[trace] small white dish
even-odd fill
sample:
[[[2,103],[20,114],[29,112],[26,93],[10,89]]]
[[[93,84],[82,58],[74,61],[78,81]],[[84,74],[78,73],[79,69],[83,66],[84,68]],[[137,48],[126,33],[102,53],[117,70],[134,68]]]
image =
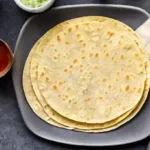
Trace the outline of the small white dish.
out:
[[[38,13],[46,11],[54,2],[56,0],[48,0],[43,6],[34,8],[29,7],[25,5],[20,1],[22,0],[14,0],[17,5],[22,9],[28,12],[34,13]]]

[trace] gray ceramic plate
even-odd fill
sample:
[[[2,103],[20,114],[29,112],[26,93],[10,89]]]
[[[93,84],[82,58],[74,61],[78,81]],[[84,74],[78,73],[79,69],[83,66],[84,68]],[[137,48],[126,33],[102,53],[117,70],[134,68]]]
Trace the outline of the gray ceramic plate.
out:
[[[38,39],[48,30],[55,25],[65,20],[77,17],[91,15],[99,15],[111,17],[122,21],[130,26],[134,29],[138,27],[148,19],[149,14],[143,10],[139,8],[126,6],[106,5],[74,5],[72,6],[66,6],[54,8],[50,11],[46,13],[39,15],[31,17],[24,25],[21,31],[16,45],[14,61],[13,70],[12,75],[17,98],[19,105],[20,110],[26,125],[32,132],[40,137],[53,141],[74,145],[91,146],[103,146],[118,145],[130,143],[138,141],[143,139],[150,135],[150,98],[147,99],[146,103],[138,115],[128,123],[118,129],[110,132],[93,134],[95,133],[84,133],[72,131],[67,130],[54,127],[46,123],[37,117],[32,111],[26,101],[23,90],[22,83],[22,74],[25,62],[29,52],[31,48]]]

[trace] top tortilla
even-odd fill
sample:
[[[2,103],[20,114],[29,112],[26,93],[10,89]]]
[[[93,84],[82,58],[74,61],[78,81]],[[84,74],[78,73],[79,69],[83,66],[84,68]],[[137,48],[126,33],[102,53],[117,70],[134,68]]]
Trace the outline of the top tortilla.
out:
[[[94,23],[84,24],[74,24],[56,35],[54,39],[50,41],[51,47],[45,52],[38,68],[39,80],[39,87],[47,103],[57,112],[65,117],[76,121],[90,123],[103,123],[109,121],[118,117],[134,107],[140,101],[144,88],[144,83],[146,79],[146,72],[144,66],[146,58],[132,39],[126,34],[125,30],[106,24]],[[71,70],[67,70],[71,65],[75,65],[75,69],[71,68],[73,75],[67,74]],[[63,88],[57,89],[58,87],[57,83],[60,78],[59,84],[63,81]],[[87,88],[89,90],[91,95],[86,95]],[[61,56],[59,60],[57,58],[56,54]],[[66,95],[65,98],[59,98],[63,96],[62,93]],[[78,70],[79,65],[84,68]],[[128,101],[126,101],[126,97],[130,97]],[[66,90],[70,88],[71,93]],[[110,35],[114,33],[115,34],[110,38]],[[125,79],[131,78],[128,82]],[[109,41],[110,45],[106,45]],[[101,46],[101,50],[97,49]],[[66,100],[67,96],[70,99]],[[119,45],[120,40],[122,44]],[[74,63],[76,64],[70,64],[70,62]],[[92,46],[94,50],[92,52]],[[98,62],[100,59],[102,62]],[[71,27],[71,32],[69,31]],[[133,59],[135,63],[132,62]],[[108,66],[106,71],[106,66]],[[110,88],[108,93],[108,88]],[[71,53],[68,51],[71,50]],[[90,86],[86,85],[90,84]]]

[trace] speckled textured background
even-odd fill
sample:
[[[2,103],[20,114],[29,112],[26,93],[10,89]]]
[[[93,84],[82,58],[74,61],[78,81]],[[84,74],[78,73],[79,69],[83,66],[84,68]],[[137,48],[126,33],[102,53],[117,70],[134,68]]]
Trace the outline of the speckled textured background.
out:
[[[0,79],[0,150],[89,150],[113,150],[111,149],[118,150],[145,150],[148,142],[148,138],[138,143],[133,144],[129,145],[110,148],[97,148],[77,147],[64,145],[44,140],[36,136],[29,131],[25,125],[20,114],[13,87],[12,83],[11,72],[9,72],[4,78]],[[25,12],[16,6],[13,0],[2,0],[0,3],[0,38],[6,40],[10,45],[13,50],[17,39],[19,31],[24,23],[32,14]],[[150,0],[56,0],[53,6],[57,6],[71,4],[84,4],[89,3],[122,4],[138,6],[146,10],[150,13]]]

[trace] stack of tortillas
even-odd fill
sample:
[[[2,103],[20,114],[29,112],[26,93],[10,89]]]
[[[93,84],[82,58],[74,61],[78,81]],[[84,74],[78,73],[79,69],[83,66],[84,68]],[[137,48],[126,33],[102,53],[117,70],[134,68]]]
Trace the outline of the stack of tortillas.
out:
[[[62,23],[49,30],[33,47],[26,61],[23,76],[23,86],[26,98],[33,111],[42,119],[50,124],[63,128],[72,129],[84,132],[101,132],[113,130],[119,127],[134,117],[139,111],[143,105],[147,97],[149,89],[150,83],[148,74],[149,62],[148,56],[143,47],[142,43],[134,31],[126,25],[116,20],[110,18],[93,16],[77,18]]]

